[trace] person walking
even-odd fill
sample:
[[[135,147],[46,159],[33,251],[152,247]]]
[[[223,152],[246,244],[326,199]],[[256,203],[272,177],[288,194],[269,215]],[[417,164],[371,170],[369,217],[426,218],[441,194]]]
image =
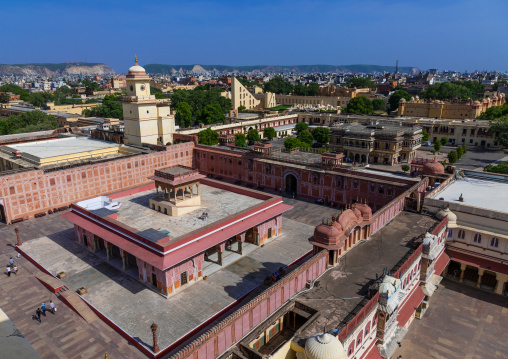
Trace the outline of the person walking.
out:
[[[11,273],[11,267],[9,266],[7,266],[6,269],[8,277],[10,277]]]
[[[17,266],[14,266],[13,270],[15,275],[16,274],[17,274],[18,269]]]
[[[42,303],[41,310],[42,308],[42,313],[45,317],[46,315],[46,308],[45,303]]]
[[[11,267],[14,265],[14,261],[12,257],[10,257],[9,264]]]
[[[37,318],[40,323],[41,321],[41,314],[42,312],[40,308],[38,308],[36,312]]]
[[[50,305],[50,311],[53,313],[51,314],[55,314],[56,310],[55,304],[51,301],[50,302],[49,307]]]

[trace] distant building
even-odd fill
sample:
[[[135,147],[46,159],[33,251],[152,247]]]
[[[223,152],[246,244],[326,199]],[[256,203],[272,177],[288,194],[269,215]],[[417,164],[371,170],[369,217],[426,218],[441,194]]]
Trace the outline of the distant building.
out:
[[[241,84],[239,80],[234,77],[233,76],[231,86],[231,98],[233,109],[237,109],[241,106],[245,107],[248,110],[252,109],[261,104],[261,100],[255,97]]]

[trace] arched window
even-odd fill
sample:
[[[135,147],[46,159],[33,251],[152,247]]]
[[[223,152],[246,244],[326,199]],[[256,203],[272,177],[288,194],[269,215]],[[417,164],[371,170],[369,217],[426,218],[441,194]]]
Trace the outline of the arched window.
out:
[[[453,236],[453,229],[448,229],[448,233],[447,236],[448,238],[452,238]]]
[[[490,243],[491,247],[493,247],[498,248],[499,246],[499,239],[497,237],[493,237],[491,240],[491,245]]]
[[[473,238],[474,243],[481,243],[482,238],[481,235],[482,234],[476,233],[475,234]]]
[[[461,230],[458,231],[458,238],[461,239],[465,239],[465,231],[461,229]]]

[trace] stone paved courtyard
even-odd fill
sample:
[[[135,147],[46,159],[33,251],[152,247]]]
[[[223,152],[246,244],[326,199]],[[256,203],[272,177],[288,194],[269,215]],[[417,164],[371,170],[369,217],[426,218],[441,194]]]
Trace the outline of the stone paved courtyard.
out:
[[[508,341],[506,335],[508,331],[508,308],[503,297],[462,284],[444,279],[436,292],[430,300],[430,307],[421,320],[414,320],[400,347],[394,352],[393,359],[401,355],[403,359],[499,359],[508,357]]]
[[[275,237],[262,248],[260,247],[211,275],[206,279],[193,284],[167,299],[156,293],[135,279],[107,263],[81,246],[75,243],[73,229],[64,230],[23,244],[23,250],[54,274],[64,270],[68,276],[64,281],[67,286],[74,290],[84,286],[89,291],[83,297],[118,325],[139,341],[147,345],[151,345],[151,333],[149,327],[154,320],[159,326],[159,343],[162,348],[167,346],[261,283],[265,277],[281,267],[290,263],[312,249],[307,239],[313,235],[314,227],[288,219],[283,219],[283,235]]]

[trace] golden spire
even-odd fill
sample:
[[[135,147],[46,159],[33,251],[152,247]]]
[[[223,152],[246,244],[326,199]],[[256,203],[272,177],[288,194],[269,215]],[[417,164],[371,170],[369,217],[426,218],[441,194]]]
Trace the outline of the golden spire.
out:
[[[108,359],[108,356],[106,352],[105,355],[105,359]]]
[[[137,59],[137,55],[135,53],[135,61],[136,65],[138,61]]]

